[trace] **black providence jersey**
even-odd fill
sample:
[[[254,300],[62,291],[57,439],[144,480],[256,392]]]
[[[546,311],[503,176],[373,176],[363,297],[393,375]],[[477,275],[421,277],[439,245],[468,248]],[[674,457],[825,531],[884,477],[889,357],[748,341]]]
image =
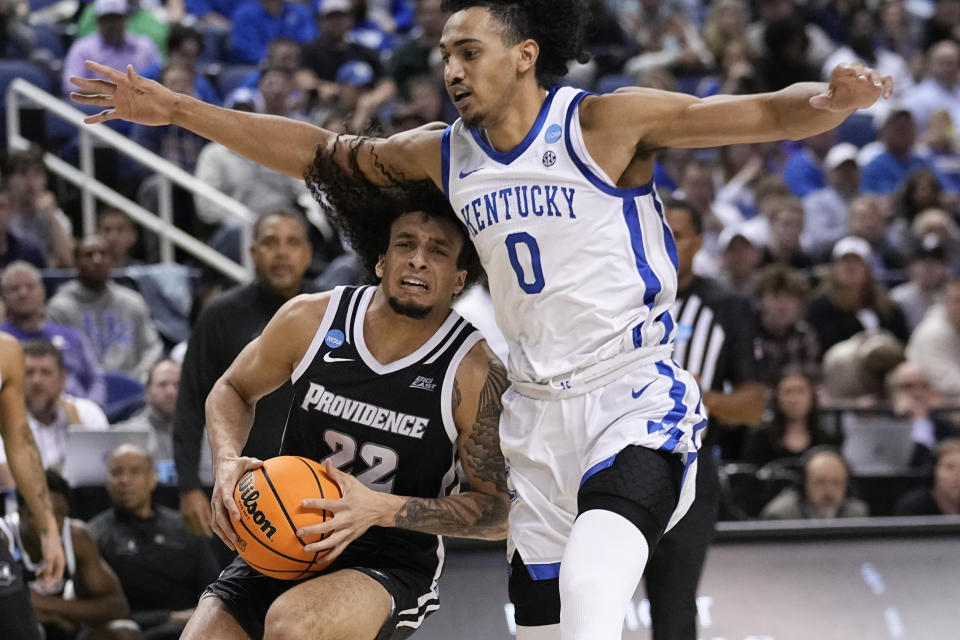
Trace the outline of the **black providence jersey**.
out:
[[[436,498],[456,492],[459,487],[455,468],[458,457],[456,448],[457,430],[453,420],[452,397],[455,374],[464,356],[482,337],[475,328],[453,311],[434,335],[414,353],[387,365],[377,362],[366,347],[363,336],[363,320],[376,286],[336,288],[317,332],[304,357],[291,376],[295,392],[281,445],[281,455],[297,455],[320,461],[331,460],[334,465],[376,491],[423,498]],[[437,579],[442,568],[443,552],[441,537],[395,528],[372,527],[346,549],[338,563],[356,561],[357,565],[399,567],[414,570]]]

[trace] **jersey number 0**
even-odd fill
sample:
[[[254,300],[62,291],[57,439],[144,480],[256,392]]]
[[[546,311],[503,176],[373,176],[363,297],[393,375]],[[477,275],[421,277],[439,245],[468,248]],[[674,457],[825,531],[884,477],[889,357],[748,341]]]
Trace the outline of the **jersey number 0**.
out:
[[[539,294],[544,288],[545,284],[541,262],[539,246],[535,238],[526,232],[517,232],[508,235],[505,240],[506,247],[508,252],[511,265],[517,276],[520,288],[527,294]],[[527,269],[521,262],[517,247],[520,243],[525,246],[529,254],[528,262],[532,271],[533,278],[532,282],[528,282],[526,276]]]

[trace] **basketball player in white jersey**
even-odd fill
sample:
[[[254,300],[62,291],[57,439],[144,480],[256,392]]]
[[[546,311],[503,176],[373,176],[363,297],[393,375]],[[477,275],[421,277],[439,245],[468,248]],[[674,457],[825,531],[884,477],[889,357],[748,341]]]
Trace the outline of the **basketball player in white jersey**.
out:
[[[356,139],[356,144],[339,144],[336,134],[297,121],[220,109],[168,90],[135,74],[87,62],[105,80],[72,80],[88,95],[70,94],[77,102],[106,108],[87,123],[120,118],[153,125],[178,124],[276,170],[301,177],[317,164],[333,161],[378,185],[427,180],[444,190],[477,249],[489,279],[498,322],[509,343],[511,389],[505,394],[500,433],[514,497],[510,514],[511,590],[521,639],[605,640],[620,637],[626,606],[642,574],[650,550],[664,530],[679,519],[691,501],[699,430],[706,423],[696,382],[669,359],[674,322],[668,314],[676,289],[676,253],[651,183],[655,150],[668,147],[703,147],[807,137],[835,127],[856,110],[892,94],[892,80],[862,65],[839,65],[828,83],[798,83],[775,93],[701,98],[635,87],[600,96],[557,87],[569,60],[586,58],[581,43],[588,12],[582,0],[446,0],[443,7],[451,12],[440,42],[447,90],[462,118],[450,128],[430,125],[382,139]]]
[[[42,562],[36,576],[42,586],[49,587],[61,580],[65,565],[65,557],[44,474],[40,454],[28,424],[23,392],[25,366],[23,352],[15,338],[5,333],[0,333],[0,438],[5,449],[9,471],[19,488],[31,512],[38,515],[34,518],[40,535]],[[41,637],[39,627],[33,613],[27,588],[17,564],[9,553],[4,536],[0,532],[0,637],[29,640]]]

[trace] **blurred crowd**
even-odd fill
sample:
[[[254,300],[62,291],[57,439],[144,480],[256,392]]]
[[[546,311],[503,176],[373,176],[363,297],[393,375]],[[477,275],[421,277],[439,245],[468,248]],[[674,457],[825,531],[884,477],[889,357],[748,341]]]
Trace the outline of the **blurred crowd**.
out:
[[[571,66],[567,82],[602,93],[634,85],[707,96],[778,90],[794,82],[826,80],[837,63],[859,61],[895,78],[895,96],[851,117],[837,129],[805,140],[658,152],[654,180],[661,197],[680,199],[699,212],[692,272],[720,283],[724,296],[742,302],[736,358],[750,360],[739,379],[713,385],[760,384],[764,409],[759,420],[728,421],[710,453],[721,462],[725,518],[799,518],[960,512],[960,89],[960,0],[592,0],[587,42],[592,61]],[[257,283],[222,293],[236,284],[179,254],[177,264],[159,264],[157,240],[117,207],[100,207],[95,235],[80,234],[80,194],[46,170],[43,151],[77,160],[77,134],[46,119],[30,129],[35,147],[5,153],[0,180],[0,328],[24,341],[27,355],[27,407],[47,468],[63,471],[70,428],[142,430],[151,434],[145,448],[163,483],[180,489],[185,520],[195,532],[209,533],[198,451],[173,464],[175,433],[190,414],[193,447],[201,443],[203,396],[213,382],[198,374],[197,326],[208,344],[241,304],[266,316],[293,294],[361,281],[366,274],[300,181],[279,175],[175,126],[148,127],[112,122],[108,125],[263,215],[248,248],[230,211],[175,188],[175,224],[235,260],[252,251]],[[176,90],[224,107],[297,118],[340,132],[387,134],[457,117],[444,92],[437,44],[446,18],[439,0],[0,0],[1,73],[29,77],[62,98],[71,90],[70,75],[91,76],[84,59],[133,69]],[[97,177],[154,212],[162,195],[150,170],[98,149]],[[501,346],[483,288],[465,294],[458,305]],[[873,447],[874,460],[856,444],[863,431],[897,427],[905,434],[905,446]],[[678,317],[677,348],[695,331]],[[177,398],[183,358],[189,402]]]

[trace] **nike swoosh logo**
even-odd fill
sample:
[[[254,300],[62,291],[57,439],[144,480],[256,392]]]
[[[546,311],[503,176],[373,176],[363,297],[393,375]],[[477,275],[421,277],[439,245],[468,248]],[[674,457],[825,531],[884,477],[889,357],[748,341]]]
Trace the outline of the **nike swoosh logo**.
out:
[[[635,399],[639,398],[644,392],[653,382],[654,381],[650,381],[642,388],[638,391],[632,390],[632,397]]]
[[[351,362],[355,360],[348,358],[342,358],[332,357],[330,352],[326,352],[323,357],[323,360],[328,363],[345,362]]]
[[[459,173],[459,179],[463,179],[475,173],[484,169],[484,167],[479,167],[479,168],[466,172],[465,172],[461,170]]]

